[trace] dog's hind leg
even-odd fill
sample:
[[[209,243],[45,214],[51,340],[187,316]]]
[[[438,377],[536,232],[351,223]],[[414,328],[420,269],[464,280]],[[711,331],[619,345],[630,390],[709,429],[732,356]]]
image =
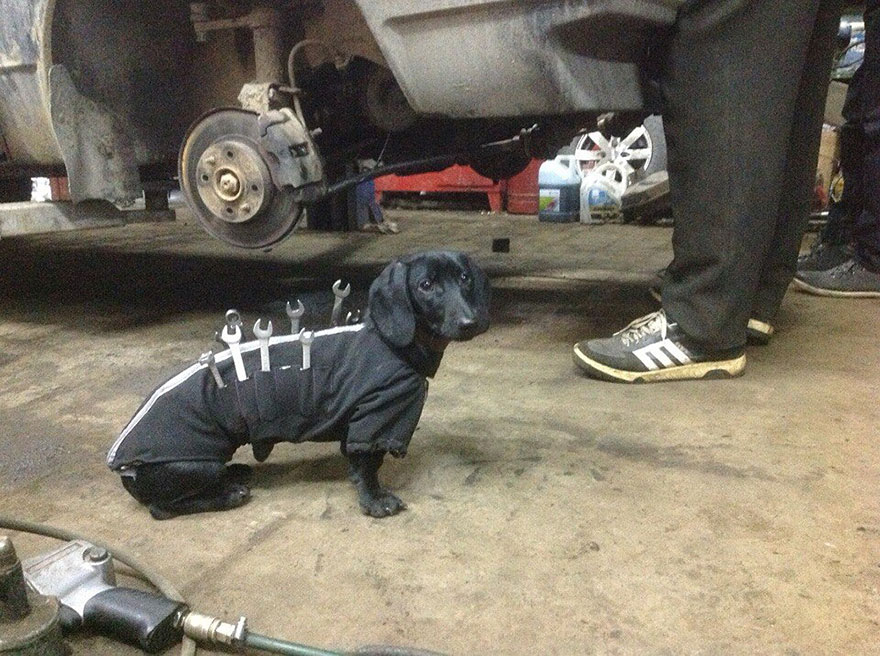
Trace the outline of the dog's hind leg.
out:
[[[230,509],[243,505],[250,497],[249,487],[233,480],[244,473],[235,469],[231,472],[224,463],[209,461],[178,461],[138,467],[133,481],[126,486],[133,495],[149,507],[152,516],[156,519],[168,519],[179,515]]]
[[[364,513],[373,517],[384,517],[396,514],[406,507],[402,500],[380,486],[377,475],[385,455],[384,451],[375,453],[363,454],[352,453],[346,454],[349,460],[349,478],[356,488],[361,508]]]

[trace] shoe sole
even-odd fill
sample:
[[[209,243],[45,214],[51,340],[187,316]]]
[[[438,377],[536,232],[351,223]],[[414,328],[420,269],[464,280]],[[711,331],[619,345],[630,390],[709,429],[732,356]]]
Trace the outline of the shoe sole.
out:
[[[851,291],[835,290],[826,288],[816,287],[796,278],[792,280],[796,287],[801,290],[818,296],[842,298],[880,298],[880,291]]]
[[[740,376],[744,372],[746,361],[745,354],[733,359],[728,360],[694,363],[650,371],[639,372],[617,369],[596,361],[585,354],[575,345],[573,352],[573,359],[575,364],[590,374],[602,379],[614,382],[639,383],[660,382],[677,380],[724,379]]]

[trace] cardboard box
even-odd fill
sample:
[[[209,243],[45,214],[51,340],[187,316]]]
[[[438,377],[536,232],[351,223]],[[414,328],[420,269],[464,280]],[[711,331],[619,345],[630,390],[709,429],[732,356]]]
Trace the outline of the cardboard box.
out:
[[[833,176],[837,172],[839,165],[839,152],[840,148],[838,127],[826,124],[822,130],[819,155],[817,166],[817,181],[822,188],[827,195]],[[818,181],[821,177],[821,182]]]
[[[842,115],[842,111],[845,100],[848,85],[842,82],[836,81],[832,81],[829,86],[826,102],[824,116],[824,122],[834,126],[841,127],[844,122]]]

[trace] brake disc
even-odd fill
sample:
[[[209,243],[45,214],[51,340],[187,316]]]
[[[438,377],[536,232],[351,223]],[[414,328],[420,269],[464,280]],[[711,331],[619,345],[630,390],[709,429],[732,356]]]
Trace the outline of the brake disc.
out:
[[[257,113],[239,109],[225,108],[212,111],[198,119],[187,134],[179,156],[180,185],[188,204],[204,228],[212,235],[232,245],[245,248],[266,248],[284,239],[294,228],[301,215],[302,205],[296,199],[296,191],[290,187],[279,188],[274,184],[265,152],[260,145],[260,127]]]

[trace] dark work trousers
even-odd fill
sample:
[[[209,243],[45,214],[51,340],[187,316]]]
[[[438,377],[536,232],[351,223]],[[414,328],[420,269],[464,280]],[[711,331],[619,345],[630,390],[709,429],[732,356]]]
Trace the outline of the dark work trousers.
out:
[[[865,55],[862,63],[850,82],[843,110],[845,122],[841,129],[841,163],[844,179],[844,188],[842,200],[830,210],[828,223],[821,234],[822,241],[831,244],[853,243],[856,257],[863,266],[880,273],[880,0],[870,0],[866,5],[864,18],[865,26]]]
[[[772,319],[796,270],[796,259],[808,217],[834,45],[840,14],[840,3],[833,0],[696,0],[683,5],[672,36],[661,83],[664,99],[663,115],[667,141],[671,199],[674,214],[673,257],[662,290],[663,305],[671,321],[676,321],[690,338],[710,350],[743,346],[748,318]]]

